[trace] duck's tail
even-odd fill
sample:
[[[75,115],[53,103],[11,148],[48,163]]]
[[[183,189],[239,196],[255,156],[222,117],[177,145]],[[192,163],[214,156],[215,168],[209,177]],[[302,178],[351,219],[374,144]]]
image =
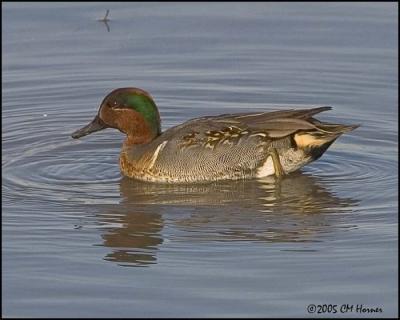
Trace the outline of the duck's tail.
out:
[[[343,134],[351,131],[359,127],[361,125],[348,125],[325,123],[315,121],[314,124],[317,128],[317,130],[300,132],[296,133],[294,137],[297,147],[307,150],[311,153],[315,159],[319,158],[327,149],[339,136]]]

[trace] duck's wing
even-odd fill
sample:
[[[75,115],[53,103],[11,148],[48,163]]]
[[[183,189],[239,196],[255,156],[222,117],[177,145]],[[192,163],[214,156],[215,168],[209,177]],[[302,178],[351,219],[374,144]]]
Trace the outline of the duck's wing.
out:
[[[224,114],[216,116],[212,118],[223,120],[227,120],[232,119],[237,121],[254,122],[259,122],[272,120],[278,118],[308,119],[314,115],[326,111],[333,109],[331,106],[323,106],[315,108],[307,109],[295,109],[283,110],[268,112],[269,111],[263,112],[239,113],[229,114]]]
[[[323,124],[311,116],[332,109],[328,106],[311,109],[285,110],[281,111],[226,114],[215,116],[209,116],[190,120],[180,125],[170,128],[157,138],[157,140],[174,140],[178,141],[183,140],[192,141],[194,144],[200,140],[211,139],[218,141],[218,138],[224,139],[229,138],[241,138],[258,134],[267,138],[275,139],[286,137],[298,131],[311,131],[315,130],[325,132]]]
[[[333,108],[327,106],[309,109],[287,110],[270,112],[227,114],[213,117],[212,120],[219,123],[227,125],[234,125],[247,128],[251,130],[262,131],[272,138],[281,138],[287,136],[300,130],[318,130],[320,129],[318,125],[321,122],[311,117],[321,112],[330,110]]]

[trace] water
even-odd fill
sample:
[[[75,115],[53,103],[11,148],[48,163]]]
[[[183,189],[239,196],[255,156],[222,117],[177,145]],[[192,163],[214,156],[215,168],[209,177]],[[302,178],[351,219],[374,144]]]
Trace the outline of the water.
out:
[[[308,304],[357,305],[383,309],[378,314],[322,313],[317,316],[397,316],[398,191],[397,4],[392,3],[144,3],[7,3],[3,5],[2,191],[3,230],[3,315],[45,317],[264,316],[307,317]],[[361,127],[339,139],[322,158],[280,182],[274,180],[223,182],[205,185],[161,185],[137,182],[121,177],[118,166],[119,152],[123,137],[119,132],[109,129],[75,141],[69,135],[93,118],[103,97],[113,89],[127,86],[141,87],[151,93],[159,107],[165,129],[197,116],[236,112],[283,109],[295,106],[333,105],[334,110],[320,115],[319,119],[349,124],[362,123]],[[103,17],[106,9],[110,9],[108,26],[96,20]]]

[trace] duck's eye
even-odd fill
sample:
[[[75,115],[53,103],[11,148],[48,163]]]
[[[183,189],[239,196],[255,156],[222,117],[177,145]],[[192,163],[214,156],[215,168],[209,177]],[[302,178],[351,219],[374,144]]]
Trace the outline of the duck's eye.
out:
[[[109,107],[114,108],[116,108],[118,105],[117,101],[113,101],[108,103]]]
[[[109,106],[114,109],[119,109],[126,108],[128,107],[127,103],[119,103],[116,101],[112,101],[114,102],[109,103]]]

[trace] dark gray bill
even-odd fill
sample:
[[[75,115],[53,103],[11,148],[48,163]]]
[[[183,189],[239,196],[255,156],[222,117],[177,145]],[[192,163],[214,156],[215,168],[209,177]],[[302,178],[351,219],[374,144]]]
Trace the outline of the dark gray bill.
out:
[[[85,136],[91,133],[102,130],[108,127],[107,126],[100,118],[97,114],[96,116],[92,122],[80,129],[71,134],[72,138],[77,139],[81,137]]]

